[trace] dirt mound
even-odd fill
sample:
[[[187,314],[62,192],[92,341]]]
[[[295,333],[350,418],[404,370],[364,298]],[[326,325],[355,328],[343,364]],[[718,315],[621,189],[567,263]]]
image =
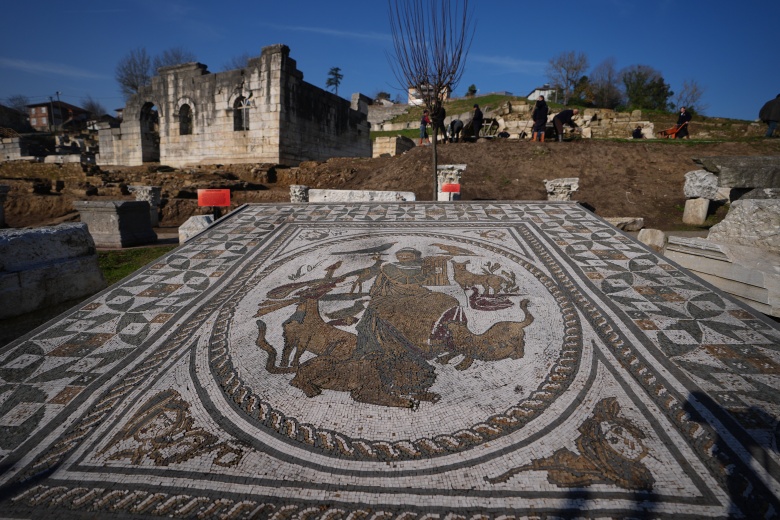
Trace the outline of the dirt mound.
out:
[[[681,221],[685,199],[683,191],[685,173],[699,168],[692,159],[707,156],[747,155],[780,155],[780,139],[734,142],[667,141],[663,140],[633,141],[583,140],[563,143],[551,142],[541,143],[513,140],[483,140],[475,142],[439,145],[439,164],[467,164],[462,181],[462,200],[546,200],[543,180],[578,176],[580,189],[573,197],[603,217],[645,217],[645,226],[665,230],[685,229]],[[178,226],[191,216],[208,212],[210,208],[198,208],[196,196],[198,188],[231,188],[233,208],[248,202],[289,202],[289,184],[305,184],[315,188],[413,191],[419,201],[432,200],[433,183],[432,146],[414,148],[401,156],[373,158],[337,158],[322,162],[307,162],[294,169],[266,165],[201,166],[169,172],[156,170],[152,165],[129,168],[112,168],[102,172],[79,172],[78,164],[69,169],[40,164],[12,163],[0,164],[0,184],[11,185],[11,191],[5,204],[6,222],[13,227],[49,225],[77,216],[72,207],[73,200],[134,200],[133,196],[122,190],[123,185],[154,185],[163,187],[162,225]],[[61,179],[64,189],[47,194],[33,193],[33,184],[47,179],[53,182]],[[88,196],[85,189],[91,186],[98,186],[98,196]]]
[[[666,230],[683,229],[681,220],[685,199],[683,190],[685,173],[699,168],[693,159],[698,157],[736,155],[780,155],[780,140],[763,140],[718,143],[654,141],[632,141],[626,142],[587,140],[559,143],[555,142],[543,143],[498,139],[475,142],[438,145],[439,164],[468,164],[462,180],[462,200],[546,200],[544,180],[566,177],[579,177],[579,190],[572,198],[585,204],[602,217],[644,217],[646,226]],[[419,200],[431,200],[433,187],[432,164],[432,146],[414,148],[402,156],[371,159],[334,159],[308,167],[308,176],[317,181],[310,186],[320,188],[363,189],[414,191]]]

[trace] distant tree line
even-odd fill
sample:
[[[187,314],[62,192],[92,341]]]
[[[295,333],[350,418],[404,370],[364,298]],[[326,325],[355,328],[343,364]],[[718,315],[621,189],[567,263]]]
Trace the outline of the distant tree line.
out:
[[[704,90],[694,79],[684,81],[678,94],[674,93],[659,71],[647,65],[631,65],[620,70],[617,69],[614,58],[609,58],[598,64],[586,76],[589,66],[588,57],[582,52],[568,51],[560,54],[550,59],[546,71],[551,86],[557,90],[564,105],[590,106],[613,109],[636,109],[672,111],[681,106],[685,106],[689,112],[703,113],[707,107],[702,101]]]

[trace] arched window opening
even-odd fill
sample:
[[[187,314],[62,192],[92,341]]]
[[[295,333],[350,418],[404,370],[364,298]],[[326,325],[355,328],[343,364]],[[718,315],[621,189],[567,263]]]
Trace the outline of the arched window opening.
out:
[[[249,109],[251,105],[251,101],[244,97],[238,97],[233,105],[234,121],[234,131],[239,131],[248,130],[250,121],[249,114],[250,114]]]
[[[181,106],[179,113],[179,135],[192,135],[192,112],[190,107],[187,103]]]

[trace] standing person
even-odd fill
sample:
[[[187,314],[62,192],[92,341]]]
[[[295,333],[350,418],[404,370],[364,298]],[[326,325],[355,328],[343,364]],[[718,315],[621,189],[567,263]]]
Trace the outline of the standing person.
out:
[[[676,123],[679,129],[675,135],[675,139],[689,138],[688,125],[692,118],[691,114],[687,112],[685,107],[680,107],[680,114]]]
[[[578,126],[573,121],[573,117],[579,113],[578,109],[568,109],[560,112],[553,117],[553,122],[557,135],[557,139],[560,143],[563,137],[563,126],[568,125],[575,130]]]
[[[545,133],[549,109],[545,101],[544,96],[540,95],[532,113],[532,119],[534,123],[532,130],[532,141],[537,141],[537,137],[540,142],[544,142],[545,138]]]
[[[459,119],[455,119],[450,122],[449,128],[450,142],[458,142],[463,128],[463,122]]]
[[[442,105],[437,104],[433,112],[432,117],[432,129],[435,139],[437,134],[441,136],[442,140],[446,143],[446,130],[444,125],[444,121],[446,117],[446,111]]]
[[[475,139],[478,139],[481,130],[483,125],[484,119],[483,113],[480,109],[478,104],[473,104],[474,112],[472,121],[473,125]]]
[[[771,138],[780,121],[780,94],[778,94],[775,99],[766,102],[761,109],[759,113],[759,119],[768,125],[768,129],[764,137]]]
[[[424,110],[423,114],[420,121],[420,134],[419,145],[422,146],[423,144],[423,139],[428,145],[430,142],[428,136],[427,130],[427,126],[431,123],[428,110]]]

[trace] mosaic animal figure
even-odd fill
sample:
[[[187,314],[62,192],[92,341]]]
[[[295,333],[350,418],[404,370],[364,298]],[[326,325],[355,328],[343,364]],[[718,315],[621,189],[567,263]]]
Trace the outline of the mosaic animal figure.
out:
[[[308,360],[301,364],[290,384],[300,389],[310,398],[321,394],[323,389],[347,392],[357,402],[393,407],[414,408],[421,401],[439,401],[440,395],[427,391],[436,379],[433,367],[409,356],[392,357],[381,352],[374,355],[357,355],[347,360],[338,360],[330,356],[319,356]]]
[[[455,281],[464,291],[475,286],[481,287],[483,295],[492,294],[498,294],[506,281],[503,277],[495,274],[484,273],[476,274],[468,271],[467,266],[470,262],[467,260],[463,262],[452,261],[454,277]]]
[[[528,310],[529,300],[525,299],[520,302],[520,307],[525,316],[523,322],[511,322],[507,321],[495,323],[488,330],[481,334],[475,334],[468,329],[468,321],[463,313],[453,311],[442,318],[442,322],[435,333],[438,337],[443,339],[449,352],[438,358],[439,363],[446,364],[452,359],[461,355],[465,357],[454,367],[459,370],[465,370],[473,364],[474,360],[493,361],[505,359],[519,359],[524,356],[525,338],[525,328],[534,322],[534,317]]]
[[[302,354],[307,351],[317,355],[326,355],[338,360],[348,359],[354,351],[356,346],[356,336],[333,326],[324,321],[319,310],[319,299],[321,295],[308,293],[297,306],[295,312],[282,325],[284,340],[284,345],[282,353],[282,366],[288,366],[291,354],[295,353],[294,357],[290,366],[295,367],[299,365]]]
[[[489,295],[480,295],[477,287],[472,287],[471,292],[468,297],[468,301],[469,307],[477,310],[494,311],[511,307],[514,305],[512,301],[505,296]]]

